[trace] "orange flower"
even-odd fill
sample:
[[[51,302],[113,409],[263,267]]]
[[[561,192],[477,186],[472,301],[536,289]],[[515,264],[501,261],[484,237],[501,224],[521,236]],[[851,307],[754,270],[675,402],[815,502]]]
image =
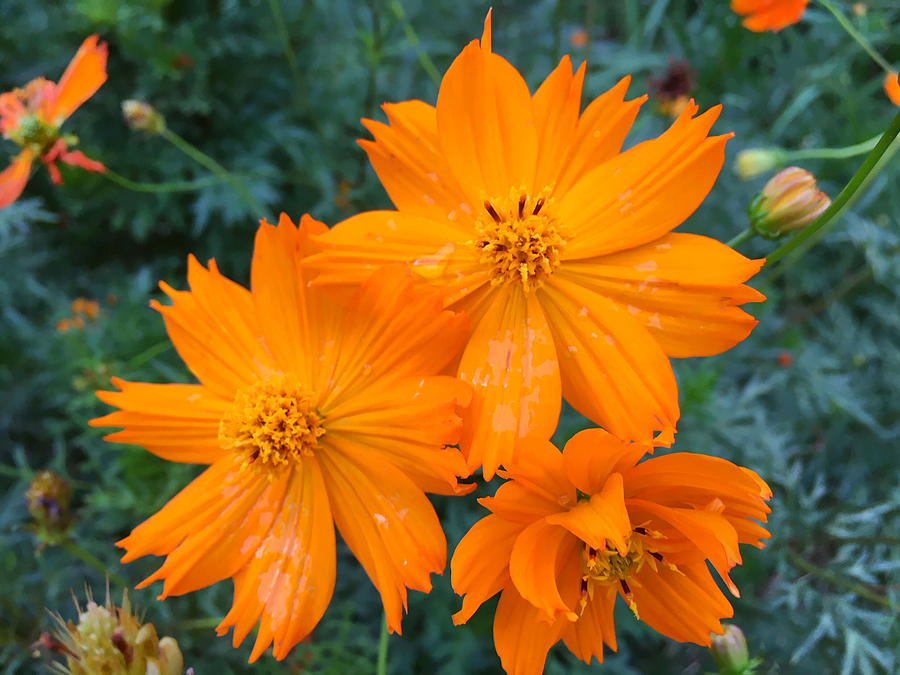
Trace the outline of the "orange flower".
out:
[[[98,391],[99,398],[121,410],[91,421],[92,425],[125,427],[106,439],[138,444],[166,460],[212,465],[160,510],[120,542],[126,562],[148,554],[167,556],[163,566],[138,586],[164,579],[161,597],[186,593],[231,577],[234,583],[234,605],[216,630],[221,636],[233,625],[236,647],[260,619],[252,662],[274,641],[274,656],[280,659],[315,627],[331,599],[335,578],[334,524],[381,594],[390,631],[400,632],[407,588],[429,592],[431,572],[441,573],[446,563],[446,540],[425,491],[455,495],[469,490],[455,480],[466,468],[455,444],[461,423],[455,407],[468,401],[469,386],[451,377],[436,376],[463,344],[467,329],[466,317],[443,309],[439,291],[415,292],[407,271],[399,266],[383,269],[362,285],[348,309],[309,285],[297,262],[310,248],[309,235],[324,232],[325,226],[305,216],[298,230],[284,214],[276,228],[264,222],[257,232],[249,291],[222,276],[212,260],[207,270],[191,256],[188,270],[189,292],[161,285],[174,304],[151,304],[162,314],[174,346],[201,384],[154,384],[112,380],[119,391]]]
[[[54,183],[59,184],[63,180],[55,162],[59,161],[91,171],[105,172],[105,168],[101,163],[87,158],[81,151],[70,151],[67,147],[75,142],[74,136],[61,137],[59,127],[76,109],[96,92],[106,79],[107,43],[98,43],[98,35],[93,35],[86,38],[68,66],[58,84],[42,78],[35,78],[23,88],[0,94],[0,130],[4,137],[16,143],[22,150],[7,168],[0,173],[0,208],[4,208],[16,200],[21,193],[28,179],[33,160],[38,159],[45,164]]]
[[[807,0],[731,0],[731,9],[737,14],[745,17],[741,23],[748,29],[757,32],[768,31],[776,32],[799,21],[806,8]]]
[[[625,443],[597,428],[575,434],[561,454],[550,442],[531,439],[521,442],[519,463],[502,474],[510,479],[492,497],[478,500],[493,512],[476,523],[457,546],[451,564],[453,590],[464,595],[462,608],[453,618],[455,624],[465,623],[485,600],[501,591],[494,619],[494,644],[507,673],[540,673],[549,648],[560,639],[582,661],[603,660],[603,644],[616,651],[613,611],[617,594],[643,622],[672,639],[710,645],[710,632],[722,634],[721,619],[733,615],[731,606],[706,567],[709,562],[735,597],[739,593],[727,573],[741,561],[738,543],[760,546],[769,533],[751,519],[765,522],[771,490],[755,473],[718,458],[690,453],[674,453],[637,462],[650,447]]]
[[[886,74],[883,83],[883,87],[887,96],[894,105],[900,106],[900,81],[896,72],[890,72]]]
[[[460,377],[476,386],[462,441],[470,471],[483,464],[486,479],[513,458],[515,438],[531,435],[549,438],[556,426],[562,394],[578,411],[622,438],[651,442],[654,431],[672,432],[679,415],[676,384],[668,358],[717,354],[745,338],[757,322],[736,305],[764,298],[742,284],[762,266],[709,237],[670,232],[698,207],[720,172],[726,136],[706,136],[720,108],[699,115],[692,101],[665,134],[620,153],[620,147],[645,97],[623,102],[628,77],[579,113],[584,64],[574,74],[567,56],[532,96],[520,75],[508,62],[491,51],[490,13],[481,42],[472,41],[452,64],[441,85],[436,108],[417,100],[384,106],[390,125],[364,120],[375,141],[360,141],[398,210],[362,213],[342,222],[318,239],[324,250],[304,263],[321,272],[315,283],[353,287],[377,266],[398,261],[410,263],[419,280],[446,289],[450,308],[467,311],[474,329],[457,369]]]

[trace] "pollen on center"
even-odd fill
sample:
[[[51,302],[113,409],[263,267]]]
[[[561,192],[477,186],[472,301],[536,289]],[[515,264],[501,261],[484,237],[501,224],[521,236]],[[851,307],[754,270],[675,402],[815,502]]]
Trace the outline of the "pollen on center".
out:
[[[242,468],[249,466],[270,474],[300,463],[304,456],[311,456],[318,447],[318,440],[325,432],[321,419],[315,408],[313,393],[300,386],[290,375],[278,374],[257,382],[237,392],[230,411],[220,421],[219,442],[223,448],[238,453],[243,460]]]
[[[476,227],[477,237],[473,243],[481,252],[480,262],[491,266],[491,284],[521,283],[526,292],[540,287],[559,265],[561,250],[567,240],[559,222],[549,213],[548,198],[549,190],[544,190],[541,196],[532,196],[521,190],[512,190],[507,197],[491,199],[484,202],[484,212],[477,218]]]

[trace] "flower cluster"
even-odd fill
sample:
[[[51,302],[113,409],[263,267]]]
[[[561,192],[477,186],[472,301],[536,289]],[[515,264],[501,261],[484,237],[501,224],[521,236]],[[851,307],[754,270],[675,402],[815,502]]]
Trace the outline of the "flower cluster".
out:
[[[507,672],[540,672],[548,648],[560,639],[586,662],[616,647],[611,611],[617,594],[647,623],[672,639],[707,644],[732,610],[707,568],[707,561],[736,596],[729,570],[741,562],[739,543],[761,546],[770,490],[754,472],[713,457],[682,453],[639,459],[673,440],[679,418],[678,393],[670,359],[721,353],[747,337],[757,322],[739,306],[764,297],[745,283],[762,265],[707,237],[673,231],[698,208],[718,176],[728,135],[709,135],[720,108],[703,112],[688,100],[667,132],[624,151],[620,149],[645,97],[627,100],[628,77],[581,109],[585,69],[564,58],[532,95],[517,69],[492,50],[490,12],[481,38],[466,46],[443,77],[436,105],[413,101],[385,105],[388,124],[363,120],[374,139],[360,141],[396,209],[358,213],[330,229],[308,216],[261,224],[256,234],[249,290],[190,257],[187,292],[160,283],[171,304],[152,303],[197,384],[155,384],[112,379],[115,389],[97,395],[116,409],[91,424],[122,428],[106,439],[139,445],[169,461],[205,464],[209,468],[119,543],[128,561],[150,554],[166,559],[140,586],[163,581],[161,599],[232,579],[233,603],[216,632],[232,631],[235,646],[258,624],[251,662],[270,646],[279,660],[314,629],[330,602],[336,579],[335,527],[382,597],[389,631],[400,632],[408,589],[430,591],[430,575],[445,569],[447,545],[440,522],[425,493],[465,496],[476,485],[458,481],[476,474],[506,479],[493,498],[480,500],[491,512],[464,537],[451,563],[454,589],[466,596],[455,621],[465,622],[487,597],[502,592],[494,623],[496,649]],[[600,427],[574,436],[562,454],[549,443],[564,399]]]

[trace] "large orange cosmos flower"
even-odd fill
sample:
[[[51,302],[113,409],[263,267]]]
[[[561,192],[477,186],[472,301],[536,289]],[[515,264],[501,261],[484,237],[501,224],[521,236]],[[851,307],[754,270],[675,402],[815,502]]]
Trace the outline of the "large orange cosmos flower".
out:
[[[89,171],[104,172],[105,168],[101,163],[89,159],[81,152],[67,149],[74,139],[60,136],[59,127],[76,109],[96,92],[106,79],[107,44],[98,42],[97,34],[86,38],[68,66],[58,84],[43,78],[35,78],[23,88],[0,94],[0,132],[21,147],[21,151],[8,167],[0,173],[0,208],[6,207],[17,199],[27,182],[33,161],[38,158],[45,164],[54,183],[62,183],[62,177],[56,165],[57,160]]]
[[[447,290],[450,307],[468,312],[474,330],[458,366],[458,375],[476,387],[462,442],[471,471],[483,464],[486,478],[513,457],[516,436],[551,436],[557,423],[561,394],[580,412],[620,437],[650,442],[655,430],[671,433],[679,416],[676,384],[668,358],[717,354],[745,338],[757,322],[736,305],[764,298],[742,284],[762,266],[709,237],[670,232],[698,207],[720,172],[726,136],[706,136],[720,109],[693,118],[698,108],[691,102],[665,134],[620,153],[620,147],[644,98],[624,102],[628,77],[579,112],[584,65],[574,73],[567,56],[532,96],[520,75],[508,62],[491,51],[490,14],[481,41],[472,41],[452,64],[441,83],[436,108],[417,100],[384,106],[390,125],[364,120],[376,140],[360,141],[398,210],[363,213],[340,223],[319,239],[324,251],[304,263],[322,272],[315,283],[354,286],[380,264],[407,261],[421,280]]]
[[[612,609],[618,594],[637,616],[660,633],[677,640],[710,645],[710,632],[722,634],[720,619],[733,615],[731,605],[719,589],[707,566],[708,560],[735,596],[739,593],[727,573],[740,561],[739,542],[761,547],[769,533],[750,518],[765,522],[771,490],[755,473],[718,458],[690,453],[674,453],[637,462],[649,447],[621,442],[602,430],[594,429],[575,434],[561,454],[549,441],[523,440],[518,462],[503,474],[511,480],[500,487],[494,497],[478,500],[493,513],[478,521],[457,546],[451,564],[453,589],[464,595],[462,610],[453,616],[455,624],[465,623],[485,600],[502,591],[494,620],[494,643],[507,673],[540,673],[549,648],[560,639],[582,661],[603,660],[603,644],[616,651]]]
[[[191,257],[187,276],[192,290],[182,292],[160,284],[174,304],[153,306],[163,314],[170,339],[201,384],[156,384],[113,381],[119,392],[98,392],[98,397],[121,410],[91,421],[93,425],[125,427],[106,439],[137,444],[168,460],[212,465],[157,513],[117,544],[126,549],[125,562],[148,554],[168,556],[161,568],[139,585],[165,580],[161,597],[186,593],[230,577],[234,580],[234,605],[217,629],[222,635],[233,625],[235,647],[260,619],[252,662],[274,641],[274,656],[281,658],[316,625],[330,601],[335,579],[335,525],[381,594],[390,631],[399,632],[407,588],[430,591],[430,572],[442,573],[446,557],[445,536],[424,491],[452,494],[467,491],[455,479],[466,471],[462,454],[446,445],[457,442],[461,422],[455,408],[469,399],[469,385],[438,374],[465,341],[466,317],[443,309],[439,291],[416,293],[404,267],[384,268],[363,285],[347,310],[309,285],[297,262],[309,249],[309,236],[327,228],[307,217],[298,229],[283,215],[277,228],[263,222],[256,236],[249,291],[220,275],[213,261],[207,270]]]
[[[745,17],[742,21],[743,25],[750,30],[757,32],[769,31],[776,32],[799,21],[805,11],[807,4],[807,0],[731,0],[731,8],[737,14]]]

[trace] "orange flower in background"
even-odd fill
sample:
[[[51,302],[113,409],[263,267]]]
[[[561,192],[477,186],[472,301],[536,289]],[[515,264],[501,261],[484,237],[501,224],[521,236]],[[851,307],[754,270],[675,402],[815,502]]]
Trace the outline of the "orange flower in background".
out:
[[[494,619],[494,641],[504,669],[509,673],[541,673],[548,649],[561,639],[576,656],[589,664],[593,657],[603,661],[603,644],[616,651],[613,610],[617,595],[625,601],[636,616],[657,631],[677,641],[710,645],[710,633],[722,634],[721,619],[732,616],[732,609],[707,567],[707,560],[736,597],[739,593],[727,573],[740,561],[739,542],[760,547],[769,533],[753,520],[766,521],[771,490],[754,472],[718,458],[692,453],[673,453],[637,462],[651,447],[621,442],[602,430],[596,428],[575,434],[561,454],[549,441],[523,440],[517,464],[501,474],[511,479],[498,489],[494,497],[478,500],[493,513],[479,520],[459,543],[451,561],[452,587],[464,596],[462,609],[452,618],[456,624],[465,623],[485,600],[501,591]]]
[[[63,179],[55,162],[59,161],[94,172],[104,172],[105,168],[101,163],[87,158],[82,152],[69,150],[69,146],[77,141],[71,136],[60,136],[60,127],[77,108],[95,93],[106,80],[107,44],[98,42],[97,34],[85,39],[57,84],[42,78],[35,78],[23,88],[0,94],[0,132],[23,149],[8,167],[0,173],[0,208],[4,208],[16,200],[21,193],[28,179],[33,161],[38,159],[45,164],[54,183],[61,184]]]
[[[299,269],[299,257],[310,252],[310,235],[325,231],[325,226],[305,216],[298,230],[284,214],[276,228],[264,222],[257,232],[249,291],[222,276],[212,260],[208,269],[189,258],[189,291],[177,291],[162,283],[173,305],[151,304],[163,315],[170,338],[200,384],[152,384],[112,380],[119,391],[97,392],[100,398],[120,410],[92,421],[92,425],[125,427],[106,439],[141,445],[166,460],[211,465],[201,475],[118,544],[127,550],[124,563],[149,554],[167,557],[162,567],[138,586],[164,579],[161,597],[183,594],[231,577],[234,583],[234,605],[216,630],[221,636],[233,625],[235,647],[260,620],[251,662],[272,643],[278,660],[313,629],[329,604],[335,580],[335,525],[381,594],[390,631],[399,632],[408,588],[429,592],[431,573],[443,573],[447,541],[425,492],[459,494],[470,490],[455,479],[466,472],[463,457],[456,448],[461,423],[455,408],[469,399],[470,387],[454,378],[437,375],[461,347],[467,333],[467,318],[444,309],[439,290],[415,292],[407,271],[400,265],[383,269],[362,285],[348,309],[336,304],[320,290],[308,288],[309,277]]]
[[[737,14],[745,17],[742,21],[743,25],[750,30],[757,32],[768,31],[776,32],[799,21],[805,11],[807,4],[807,0],[731,0],[731,9]]]
[[[650,443],[656,430],[670,438],[679,415],[676,384],[668,358],[717,354],[745,338],[757,322],[736,305],[764,298],[742,284],[762,266],[709,237],[671,232],[699,206],[720,172],[726,136],[707,136],[720,108],[696,116],[693,101],[666,132],[623,153],[619,150],[644,98],[624,102],[628,77],[580,111],[584,64],[574,74],[567,56],[532,96],[520,74],[505,60],[491,51],[490,13],[481,41],[472,41],[453,63],[441,82],[436,108],[417,100],[384,106],[390,125],[364,120],[375,141],[360,141],[398,210],[362,213],[338,224],[318,239],[324,250],[303,263],[321,272],[315,283],[353,288],[381,264],[408,262],[419,280],[446,289],[449,307],[468,313],[473,330],[458,366],[458,375],[476,387],[461,443],[471,471],[483,464],[486,479],[513,458],[516,438],[532,435],[548,439],[556,427],[562,394],[578,411],[622,438]]]
[[[886,74],[883,83],[883,87],[887,96],[894,105],[900,106],[900,81],[896,72],[890,72]]]

